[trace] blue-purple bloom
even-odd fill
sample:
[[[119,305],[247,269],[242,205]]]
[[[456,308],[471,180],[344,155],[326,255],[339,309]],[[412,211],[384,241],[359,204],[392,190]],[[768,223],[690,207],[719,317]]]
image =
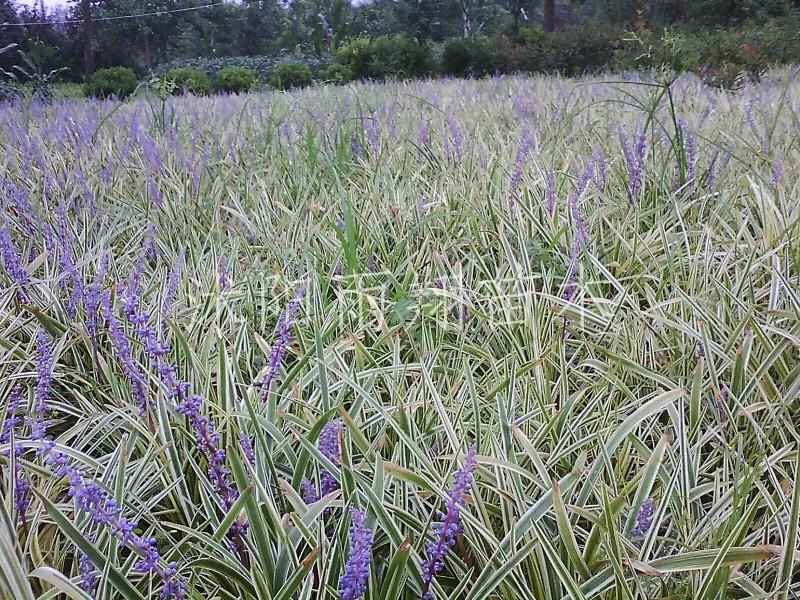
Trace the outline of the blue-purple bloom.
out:
[[[648,497],[642,505],[637,515],[636,523],[630,535],[632,539],[642,538],[650,529],[652,522],[654,504],[652,498]]]
[[[14,504],[20,519],[25,523],[27,511],[30,505],[30,484],[19,461],[24,451],[23,447],[14,444]],[[10,395],[6,418],[0,433],[0,443],[7,444],[13,444],[15,439],[15,431],[18,425],[22,424],[22,419],[19,415],[23,398],[22,387],[18,384],[13,387]]]
[[[228,271],[228,261],[226,257],[222,256],[219,261],[218,268],[218,282],[220,289],[224,291],[228,288],[229,284]]]
[[[336,466],[340,465],[341,456],[340,439],[340,435],[344,427],[344,422],[340,419],[335,419],[327,422],[320,434],[318,442],[318,448],[323,456]],[[339,488],[339,481],[324,467],[321,476],[321,494],[324,496],[331,493]]]
[[[303,477],[301,481],[301,492],[304,502],[308,505],[315,503],[319,500],[319,496],[317,490],[312,482],[307,478]]]
[[[169,313],[175,301],[185,262],[185,250],[183,248],[171,266],[164,298],[163,311],[165,315]]]
[[[635,201],[638,197],[639,191],[641,189],[642,177],[646,156],[646,130],[640,129],[635,138],[634,148],[630,148],[627,138],[623,129],[620,129],[619,136],[625,160],[629,178],[629,191],[631,201]]]
[[[108,267],[109,262],[107,254],[103,254],[94,280],[90,286],[86,289],[84,297],[87,317],[86,322],[86,326],[87,332],[92,339],[95,338],[101,325],[102,316],[100,310],[103,298],[102,287]]]
[[[446,503],[446,512],[437,511],[437,520],[432,527],[435,538],[428,546],[428,557],[423,563],[423,571],[422,575],[423,585],[422,600],[434,600],[434,596],[430,589],[431,583],[436,574],[444,570],[444,562],[451,547],[456,543],[456,537],[461,530],[461,509],[466,503],[465,496],[469,491],[473,482],[473,474],[477,466],[475,445],[472,445],[465,458],[462,468],[456,473],[453,488],[449,491]]]
[[[80,588],[94,599],[94,596],[98,581],[98,572],[92,560],[85,554],[81,551],[79,560]]]
[[[777,158],[774,164],[773,169],[771,180],[772,187],[776,187],[779,183],[783,175],[784,155],[780,154]]]
[[[522,138],[517,153],[514,168],[509,185],[509,203],[512,208],[514,207],[515,197],[523,179],[524,171],[533,143],[530,134],[525,133]]]
[[[301,302],[305,294],[305,287],[301,286],[298,290],[294,298],[288,305],[285,312],[279,320],[274,344],[269,357],[268,371],[262,383],[263,389],[263,400],[266,401],[269,395],[270,389],[274,379],[277,375],[282,361],[286,353],[288,344],[290,340],[295,318]]]
[[[366,593],[369,576],[369,570],[372,556],[371,551],[373,543],[373,533],[366,524],[366,516],[359,509],[351,508],[352,524],[350,531],[350,552],[345,567],[344,574],[340,577],[339,586],[339,592],[342,600],[358,600]]]
[[[554,172],[551,168],[546,175],[546,186],[545,190],[546,202],[546,209],[549,215],[553,215],[555,208],[555,176]]]
[[[251,466],[255,466],[255,453],[252,444],[252,442],[248,434],[244,430],[240,432],[239,438],[240,444],[244,455],[248,462]]]
[[[12,240],[7,226],[3,226],[0,230],[0,250],[2,254],[4,267],[11,280],[19,286],[15,294],[19,302],[28,302],[27,289],[31,282],[29,274],[22,265],[20,254]]]
[[[680,117],[678,121],[681,129],[684,143],[685,156],[686,162],[686,175],[688,183],[694,183],[696,177],[697,155],[695,138],[689,130],[686,122],[684,118]]]
[[[197,445],[208,461],[207,472],[224,509],[229,510],[238,498],[238,491],[230,480],[230,474],[226,465],[226,452],[220,445],[221,436],[216,430],[214,423],[202,413],[202,396],[189,394],[190,383],[178,379],[176,366],[169,363],[167,356],[170,350],[169,345],[159,340],[156,330],[149,324],[150,314],[140,310],[138,297],[125,291],[124,309],[129,321],[136,326],[136,330],[155,366],[169,399],[176,403],[176,412],[186,416],[194,432]],[[241,550],[241,538],[246,532],[248,524],[240,517],[227,532],[237,550]]]
[[[594,167],[593,174],[593,182],[600,192],[605,189],[607,181],[607,166],[605,156],[603,149],[598,149],[593,156],[593,163]]]
[[[122,510],[108,492],[96,482],[89,480],[79,466],[71,464],[68,456],[57,450],[54,442],[47,432],[49,424],[47,417],[52,373],[52,350],[49,345],[49,338],[43,331],[37,337],[37,350],[38,356],[36,398],[37,402],[35,415],[30,424],[32,440],[39,442],[35,453],[52,469],[56,477],[69,479],[69,496],[74,499],[77,508],[87,513],[95,524],[102,524],[110,528],[112,534],[119,539],[121,546],[128,545],[144,558],[134,566],[139,571],[155,573],[160,576],[164,584],[160,597],[184,600],[187,589],[183,579],[177,576],[176,563],[171,563],[165,568],[159,564],[160,558],[155,539],[134,534],[139,524],[122,516]]]

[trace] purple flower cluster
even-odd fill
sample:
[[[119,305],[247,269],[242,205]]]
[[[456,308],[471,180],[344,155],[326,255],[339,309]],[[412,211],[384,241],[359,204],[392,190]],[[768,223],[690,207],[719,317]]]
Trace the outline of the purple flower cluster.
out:
[[[451,158],[453,162],[460,162],[463,156],[464,136],[459,127],[458,123],[452,115],[449,119],[448,124],[450,132],[450,137],[452,145],[452,149]]]
[[[121,547],[127,545],[143,557],[135,566],[138,571],[156,573],[163,581],[162,598],[173,598],[183,600],[186,596],[186,585],[182,578],[178,577],[176,563],[171,563],[166,567],[161,566],[159,553],[155,539],[134,534],[139,524],[122,516],[122,510],[106,490],[95,482],[88,479],[81,468],[70,463],[68,456],[57,450],[54,442],[47,432],[49,425],[47,415],[52,382],[52,350],[49,345],[49,339],[43,331],[37,337],[37,350],[38,356],[36,397],[37,407],[35,416],[31,424],[31,438],[38,443],[36,452],[46,466],[52,469],[56,477],[69,479],[69,496],[74,499],[77,508],[87,513],[95,524],[102,524],[110,528],[113,535],[119,539]]]
[[[92,560],[85,554],[81,552],[79,560],[80,585],[81,589],[93,598],[98,582],[98,572]]]
[[[177,295],[177,291],[180,284],[182,274],[185,262],[185,250],[183,248],[173,263],[169,274],[162,311],[164,315],[168,314],[174,304]]]
[[[576,227],[576,233],[575,244],[581,247],[586,246],[589,241],[588,233],[586,229],[584,221],[580,212],[580,201],[589,183],[592,179],[594,168],[594,162],[590,161],[586,166],[582,174],[578,177],[578,181],[574,192],[569,199],[569,204],[572,217]]]
[[[100,300],[104,317],[107,323],[110,340],[115,353],[122,366],[123,371],[130,382],[134,396],[137,401],[141,418],[146,418],[147,411],[149,404],[148,392],[144,374],[133,358],[129,341],[123,329],[120,321],[112,309],[110,296],[108,292],[103,292]]]
[[[304,501],[307,505],[315,503],[319,500],[319,496],[317,490],[312,482],[307,478],[303,476],[301,483],[301,493]]]
[[[525,169],[531,149],[533,145],[533,141],[529,133],[525,133],[522,138],[517,153],[514,168],[509,185],[509,205],[513,208],[517,192],[521,184]]]
[[[771,183],[774,188],[779,184],[783,174],[784,155],[780,154],[775,161],[772,172]]]
[[[255,466],[255,454],[250,437],[245,431],[241,431],[239,437],[240,445],[246,459],[251,466]]]
[[[100,310],[103,298],[102,287],[108,267],[109,262],[108,255],[104,254],[101,258],[97,273],[93,282],[86,290],[84,298],[87,317],[86,322],[86,326],[87,332],[92,340],[96,337],[100,327],[102,317]]]
[[[7,227],[3,226],[0,230],[0,251],[2,251],[2,255],[4,267],[9,277],[18,287],[15,294],[19,302],[29,302],[27,289],[31,282],[29,274],[22,265],[20,254],[11,237]]]
[[[323,456],[336,466],[340,465],[341,456],[340,435],[344,427],[343,421],[338,419],[327,422],[322,431],[318,443],[318,448]],[[324,467],[321,476],[321,495],[324,496],[331,493],[339,488],[338,479]]]
[[[642,505],[637,515],[636,523],[630,534],[632,539],[642,538],[647,533],[651,526],[652,522],[654,504],[652,498],[648,497]]]
[[[305,294],[305,287],[301,285],[293,299],[288,305],[284,314],[280,317],[276,331],[275,342],[270,353],[268,371],[262,383],[263,389],[263,402],[267,400],[270,392],[271,386],[279,370],[290,340],[295,318],[301,302]]]
[[[339,581],[339,592],[342,600],[358,600],[366,593],[371,559],[371,550],[373,543],[373,533],[366,524],[366,516],[359,510],[351,508],[352,524],[350,531],[350,550],[344,572]]]
[[[555,172],[551,169],[547,172],[546,181],[545,195],[546,199],[546,208],[549,215],[553,215],[555,208]]]
[[[680,117],[678,122],[681,129],[684,146],[684,152],[686,164],[686,178],[688,183],[692,184],[696,181],[697,161],[697,155],[696,142],[684,118]]]
[[[598,190],[602,191],[605,189],[607,181],[607,165],[603,149],[601,148],[596,151],[593,157],[594,170],[593,173],[593,181]]]
[[[156,368],[162,384],[166,388],[168,398],[176,403],[176,411],[186,416],[194,432],[197,445],[208,461],[207,472],[221,503],[225,510],[229,510],[238,498],[238,490],[231,482],[230,473],[226,465],[226,452],[220,445],[221,436],[216,430],[215,424],[202,413],[203,398],[189,393],[190,383],[178,379],[176,366],[169,363],[167,359],[170,349],[168,344],[161,342],[155,329],[148,324],[150,319],[150,314],[139,310],[139,298],[125,290],[124,310],[128,319],[136,328],[137,334],[142,341]],[[248,524],[240,517],[228,532],[237,550],[241,550],[241,538],[246,532]]]
[[[218,267],[218,283],[220,290],[225,291],[229,287],[228,266],[228,260],[225,256],[221,256],[219,260]]]
[[[449,491],[446,503],[446,512],[437,511],[438,520],[432,525],[435,538],[428,546],[428,557],[423,563],[423,571],[422,575],[423,585],[422,600],[434,600],[434,596],[430,589],[431,583],[436,574],[444,570],[444,562],[451,547],[456,543],[456,537],[461,530],[461,507],[466,504],[465,496],[469,491],[473,482],[473,473],[477,467],[476,454],[476,448],[473,444],[465,457],[463,467],[456,473],[453,488]]]
[[[635,201],[638,197],[642,182],[642,176],[645,164],[647,147],[646,144],[646,130],[640,129],[635,137],[634,148],[630,147],[627,137],[623,129],[620,129],[619,136],[628,173],[629,179],[629,190],[631,202]]]
[[[14,445],[14,504],[21,521],[25,523],[27,511],[30,505],[30,484],[19,461],[24,452],[23,446]],[[24,422],[19,415],[23,398],[22,387],[18,384],[13,387],[10,395],[6,418],[0,433],[0,444],[14,444],[16,428]]]

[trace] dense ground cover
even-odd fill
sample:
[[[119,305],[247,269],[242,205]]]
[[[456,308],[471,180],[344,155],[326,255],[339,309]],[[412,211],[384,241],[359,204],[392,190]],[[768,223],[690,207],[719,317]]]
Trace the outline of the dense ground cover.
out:
[[[792,598],[800,592],[795,569],[800,495],[798,456],[800,369],[799,85],[794,72],[779,72],[738,92],[717,91],[686,75],[666,87],[649,80],[504,78],[348,86],[235,96],[18,104],[0,106],[3,289],[0,295],[0,506],[0,596],[11,598],[335,598],[469,598]]]

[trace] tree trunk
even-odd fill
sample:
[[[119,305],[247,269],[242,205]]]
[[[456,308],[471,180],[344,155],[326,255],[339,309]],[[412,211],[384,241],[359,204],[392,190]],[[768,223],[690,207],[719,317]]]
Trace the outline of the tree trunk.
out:
[[[42,22],[46,21],[46,17],[45,10],[44,0],[40,0],[40,19]]]
[[[148,75],[152,70],[152,61],[149,40],[149,33],[146,28],[143,32],[144,44],[144,53],[145,65]]]
[[[88,81],[94,71],[94,62],[92,45],[93,43],[93,27],[91,9],[91,0],[82,0],[82,7],[84,22],[84,63],[86,80]]]
[[[549,32],[555,31],[555,0],[544,0],[544,29]]]

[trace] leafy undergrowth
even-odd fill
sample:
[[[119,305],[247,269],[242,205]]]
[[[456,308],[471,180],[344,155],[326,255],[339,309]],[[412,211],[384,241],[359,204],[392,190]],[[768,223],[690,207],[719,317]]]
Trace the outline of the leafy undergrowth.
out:
[[[359,598],[382,599],[791,598],[800,593],[797,577],[800,269],[798,84],[794,72],[777,72],[736,93],[710,89],[697,80],[515,78],[382,84],[222,97],[14,104],[0,106],[3,289],[0,295],[0,468],[0,596],[8,598]]]

